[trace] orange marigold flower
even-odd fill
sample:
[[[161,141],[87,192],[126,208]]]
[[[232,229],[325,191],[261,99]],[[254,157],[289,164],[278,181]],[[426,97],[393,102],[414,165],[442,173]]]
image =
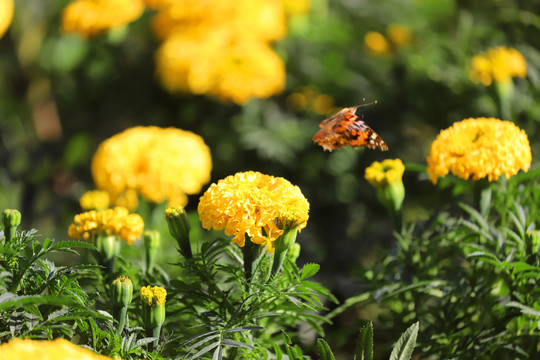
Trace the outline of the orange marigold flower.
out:
[[[428,173],[432,182],[437,184],[437,178],[446,176],[450,172],[459,177],[465,179],[479,180],[486,177],[490,182],[496,180],[503,174],[508,178],[516,174],[521,170],[528,171],[532,160],[530,145],[526,133],[521,129],[511,122],[492,118],[469,118],[454,124],[449,128],[441,131],[431,146],[430,154],[427,159]]]

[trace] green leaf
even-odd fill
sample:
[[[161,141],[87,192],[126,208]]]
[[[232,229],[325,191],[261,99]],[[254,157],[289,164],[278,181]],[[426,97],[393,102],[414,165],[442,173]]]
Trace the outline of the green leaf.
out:
[[[325,340],[323,339],[318,339],[317,342],[317,348],[320,360],[335,360],[335,358],[329,346]]]
[[[247,344],[237,341],[230,339],[223,339],[221,342],[222,344],[233,347],[240,347],[249,349],[253,349],[253,347]]]
[[[247,331],[260,330],[264,330],[264,327],[256,326],[244,326],[246,327],[235,328],[226,330],[223,332],[238,332]]]
[[[58,241],[60,242],[55,242],[48,251],[66,251],[73,250],[70,248],[75,247],[80,247],[89,249],[97,251],[98,249],[92,244],[88,242],[80,241]]]
[[[300,279],[303,280],[310,277],[315,275],[320,269],[320,265],[315,263],[309,263],[304,265],[301,272]]]
[[[416,322],[404,332],[394,347],[389,360],[409,360],[411,357],[415,346],[419,328],[419,322]]]
[[[0,312],[10,308],[16,308],[24,306],[22,305],[34,304],[38,305],[43,304],[61,306],[71,306],[81,308],[81,306],[72,299],[64,296],[48,295],[37,295],[33,296],[26,296],[8,297],[4,302],[0,296]]]
[[[373,360],[373,323],[370,321],[361,328],[354,356],[354,360]]]
[[[273,344],[274,351],[276,358],[276,360],[282,360],[283,358],[283,353],[281,349],[277,344]]]
[[[212,350],[220,345],[220,343],[218,342],[216,342],[209,345],[202,349],[198,352],[189,358],[191,359],[195,359],[203,355]]]

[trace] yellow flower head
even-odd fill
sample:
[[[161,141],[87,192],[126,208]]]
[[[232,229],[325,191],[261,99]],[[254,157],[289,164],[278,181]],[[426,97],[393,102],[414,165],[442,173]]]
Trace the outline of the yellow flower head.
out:
[[[194,194],[199,192],[204,184],[210,180],[210,173],[212,165],[210,151],[201,137],[191,132],[174,128],[144,127],[140,126],[128,129],[108,139],[101,144],[92,160],[92,173],[96,186],[110,193],[112,197],[118,201],[125,192],[136,191],[148,200],[157,203],[168,200],[176,205],[185,205],[187,201],[186,194]]]
[[[0,0],[0,38],[2,37],[9,27],[13,18],[14,6],[13,0]]]
[[[397,24],[392,24],[387,27],[386,32],[388,37],[393,44],[398,47],[405,45],[411,42],[412,36],[410,29],[406,26]]]
[[[110,203],[110,197],[108,192],[101,190],[92,190],[86,192],[81,196],[80,201],[80,205],[83,210],[103,210],[108,208]]]
[[[0,345],[0,360],[24,360],[28,359],[37,360],[71,360],[75,359],[80,360],[112,360],[111,358],[93,353],[91,350],[78,346],[64,339],[46,340],[37,340],[16,338]]]
[[[469,74],[472,81],[476,83],[480,82],[486,86],[490,85],[494,81],[501,83],[507,82],[513,77],[525,77],[526,73],[526,63],[522,54],[515,49],[502,46],[490,49],[485,53],[474,56],[471,62],[471,69]]]
[[[65,33],[78,33],[86,37],[90,37],[101,33],[106,30],[124,25],[137,19],[144,12],[144,3],[140,0],[77,0],[70,3],[64,10],[62,14],[62,28]]]
[[[140,289],[140,296],[143,303],[151,307],[161,305],[166,302],[166,297],[167,293],[165,289],[161,287],[157,286],[151,287],[152,286],[147,286]]]
[[[521,169],[525,171],[529,169],[532,160],[530,146],[526,133],[511,122],[492,118],[470,118],[454,124],[448,129],[442,130],[431,146],[430,154],[427,159],[428,173],[432,182],[437,184],[437,178],[446,176],[450,171],[459,178],[477,180],[487,177],[489,181],[497,180],[502,174],[508,178],[514,175]]]
[[[379,56],[384,56],[390,54],[390,45],[386,39],[380,32],[371,31],[365,34],[364,41],[365,45],[367,49],[371,54]]]
[[[309,204],[298,187],[293,185],[285,179],[262,174],[258,172],[248,171],[229,176],[211,185],[201,198],[198,207],[199,216],[205,229],[213,228],[217,230],[224,229],[226,236],[233,236],[232,241],[243,248],[246,234],[255,244],[266,244],[268,250],[272,251],[274,241],[282,234],[285,227],[294,227],[300,230],[305,227],[308,219]]]
[[[238,104],[244,104],[252,98],[266,98],[282,91],[285,83],[285,68],[282,60],[267,44],[261,41],[243,40],[235,40],[229,33],[212,33],[201,36],[188,31],[183,33],[169,37],[159,49],[156,55],[157,75],[163,85],[168,91],[210,95],[226,102],[231,101]],[[217,57],[221,61],[214,61]]]
[[[387,186],[398,181],[401,181],[405,168],[401,160],[399,159],[387,159],[382,162],[373,162],[365,171],[365,177],[372,186],[377,188]]]
[[[99,211],[94,210],[76,215],[73,222],[68,229],[68,234],[71,238],[92,241],[98,235],[112,235],[116,236],[130,244],[140,237],[144,227],[144,223],[141,216],[137,214],[130,214],[126,208],[120,207],[115,207],[114,209],[110,209]]]

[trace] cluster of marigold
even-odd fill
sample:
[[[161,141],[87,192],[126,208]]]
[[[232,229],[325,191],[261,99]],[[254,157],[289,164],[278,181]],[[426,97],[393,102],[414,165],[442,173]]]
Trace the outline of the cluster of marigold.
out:
[[[310,6],[310,0],[240,0],[232,2],[225,0],[74,0],[63,11],[62,26],[65,33],[80,33],[86,37],[98,35],[109,29],[124,25],[139,18],[146,8],[155,12],[152,23],[152,28],[156,36],[162,43],[156,54],[157,75],[165,88],[171,92],[180,92],[209,95],[224,101],[231,101],[238,104],[244,104],[252,98],[265,98],[282,91],[285,83],[285,71],[283,61],[272,48],[271,44],[287,35],[287,18],[307,13]]]

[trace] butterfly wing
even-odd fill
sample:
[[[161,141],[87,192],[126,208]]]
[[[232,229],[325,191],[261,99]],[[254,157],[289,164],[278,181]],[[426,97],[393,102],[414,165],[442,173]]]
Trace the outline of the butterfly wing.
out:
[[[347,146],[355,147],[366,146],[373,149],[379,149],[383,151],[389,150],[387,146],[381,138],[361,119],[355,113],[357,106],[343,109],[328,119],[322,121],[320,124],[321,129],[313,136],[313,141],[323,147],[324,150],[330,151]]]

